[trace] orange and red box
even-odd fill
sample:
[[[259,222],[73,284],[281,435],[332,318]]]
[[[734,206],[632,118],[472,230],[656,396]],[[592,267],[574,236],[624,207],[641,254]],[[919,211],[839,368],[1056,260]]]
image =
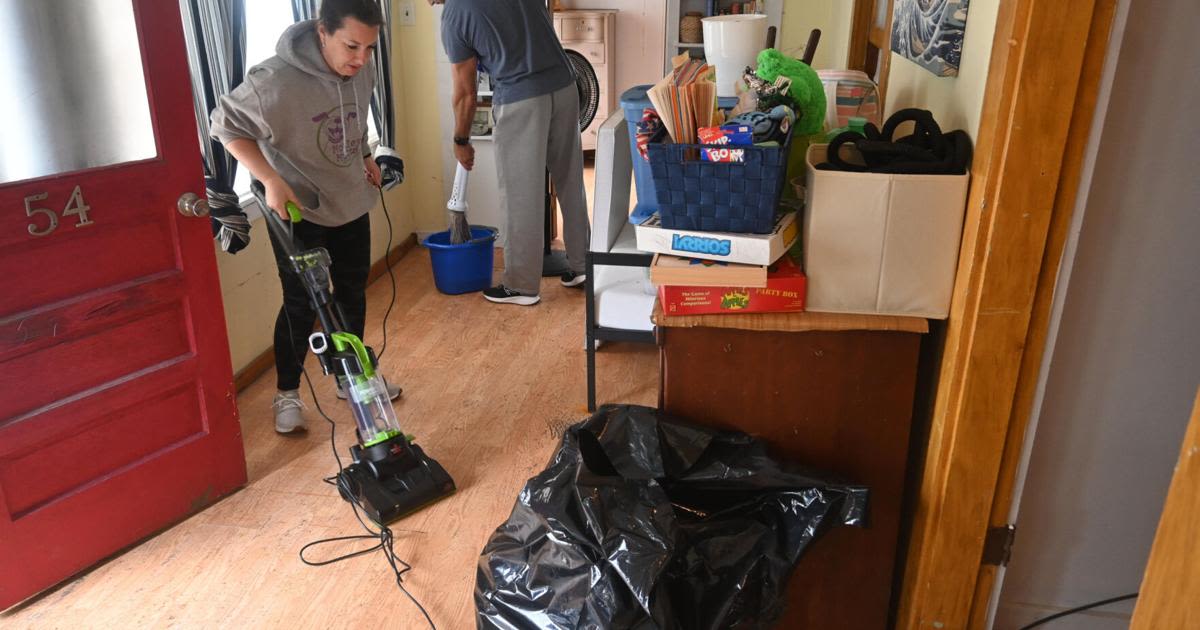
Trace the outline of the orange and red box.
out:
[[[659,287],[659,297],[664,313],[669,316],[716,314],[783,312],[800,312],[805,310],[807,279],[804,273],[790,256],[785,255],[769,267],[766,288],[724,287],[704,287],[665,285]]]

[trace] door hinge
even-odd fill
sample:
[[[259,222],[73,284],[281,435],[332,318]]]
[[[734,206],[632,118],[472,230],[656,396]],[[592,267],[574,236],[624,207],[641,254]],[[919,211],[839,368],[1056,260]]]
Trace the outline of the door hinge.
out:
[[[1011,556],[1011,552],[1016,530],[1015,525],[1010,524],[990,528],[987,532],[985,538],[981,564],[992,566],[1007,566]]]

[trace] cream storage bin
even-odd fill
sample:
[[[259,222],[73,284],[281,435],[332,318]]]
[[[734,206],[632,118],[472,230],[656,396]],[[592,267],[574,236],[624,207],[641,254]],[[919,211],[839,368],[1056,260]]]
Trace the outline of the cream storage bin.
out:
[[[806,158],[806,204],[803,235],[805,272],[808,277],[808,311],[905,315],[944,320],[948,315],[960,247],[969,175],[897,175],[818,170],[813,165],[826,161],[827,144],[811,145]]]

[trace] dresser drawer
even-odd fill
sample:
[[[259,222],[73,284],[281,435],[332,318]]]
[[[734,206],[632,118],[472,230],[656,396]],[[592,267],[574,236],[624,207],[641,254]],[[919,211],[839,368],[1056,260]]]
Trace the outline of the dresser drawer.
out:
[[[569,17],[555,18],[559,38],[563,43],[584,42],[605,42],[605,19],[600,16],[590,16],[588,17]]]
[[[564,43],[564,48],[578,52],[582,55],[594,66],[606,64],[606,47],[604,43],[571,42],[569,43]]]

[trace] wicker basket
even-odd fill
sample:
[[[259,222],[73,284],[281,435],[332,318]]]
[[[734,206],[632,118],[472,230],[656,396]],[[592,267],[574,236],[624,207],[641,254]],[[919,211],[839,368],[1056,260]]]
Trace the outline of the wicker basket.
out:
[[[680,43],[703,43],[703,35],[701,14],[697,12],[689,12],[681,18],[679,30]]]
[[[784,185],[791,140],[790,134],[783,146],[768,147],[752,146],[736,147],[745,151],[743,162],[710,162],[697,160],[701,148],[722,148],[718,145],[695,145],[650,143],[647,147],[660,213],[661,225],[668,229],[765,234],[772,232],[776,212]]]

